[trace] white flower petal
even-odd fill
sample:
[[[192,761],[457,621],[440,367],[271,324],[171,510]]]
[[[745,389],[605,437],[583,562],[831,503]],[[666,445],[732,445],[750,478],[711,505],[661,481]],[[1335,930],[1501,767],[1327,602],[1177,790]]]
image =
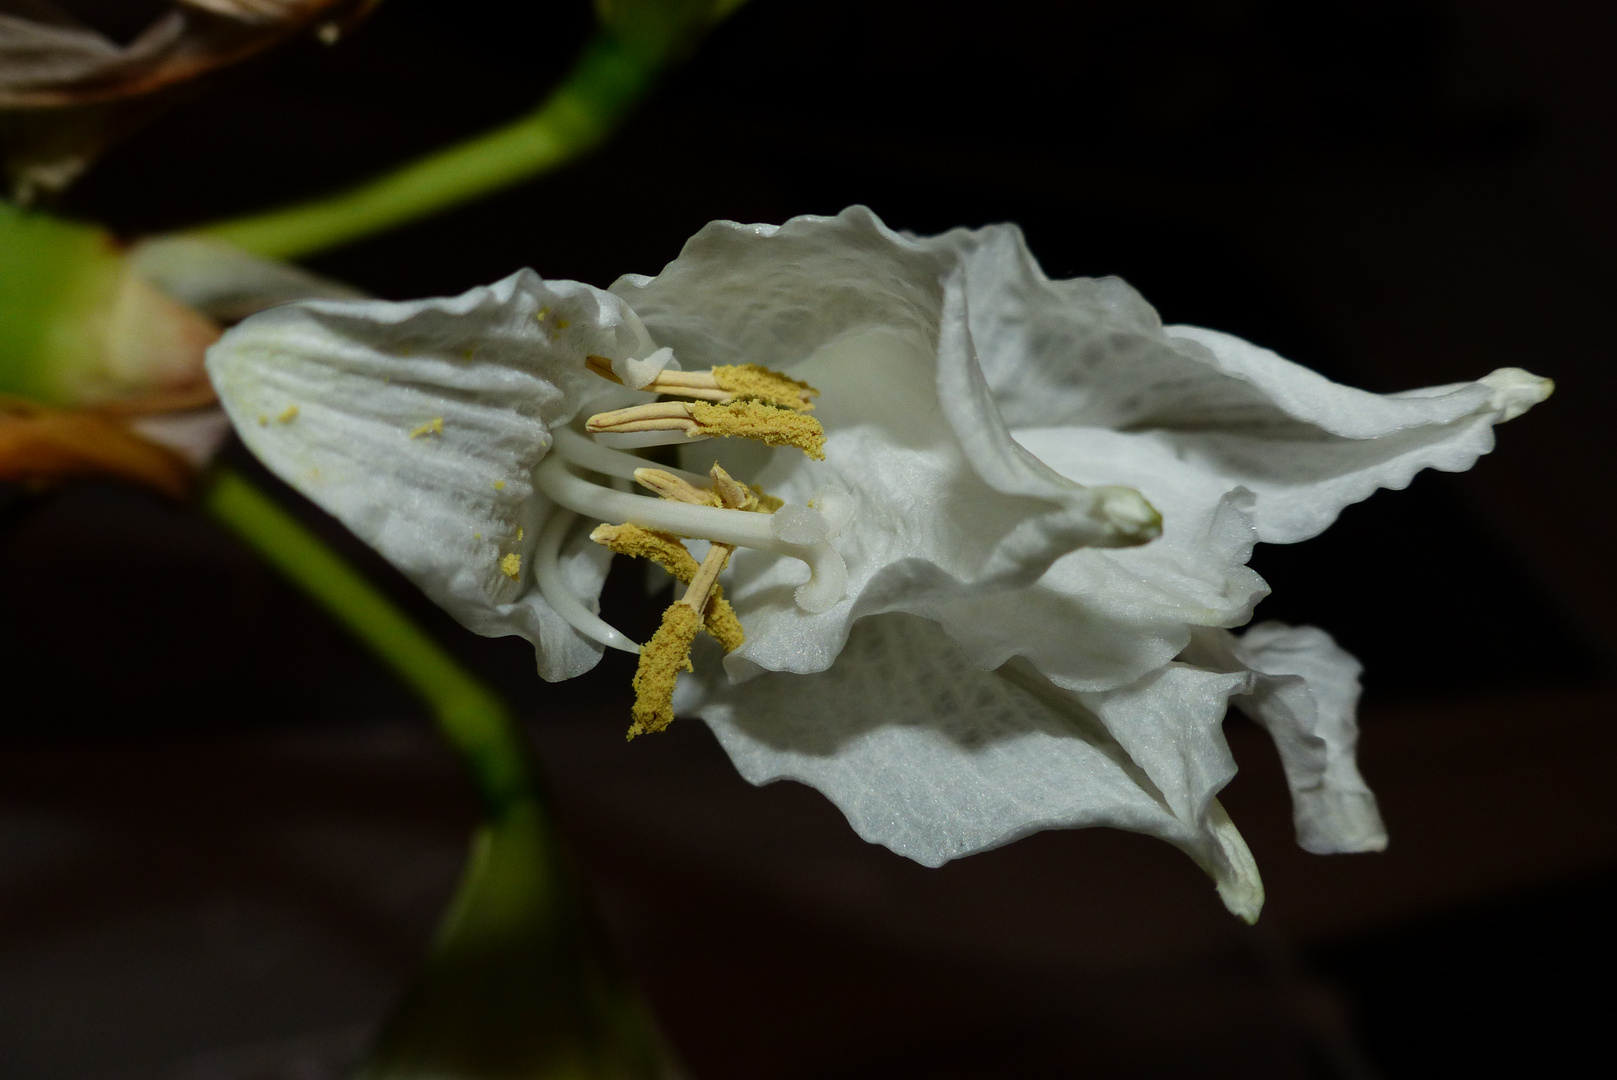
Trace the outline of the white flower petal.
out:
[[[996,666],[1014,652],[1028,657],[1044,674],[1069,690],[1094,691],[1126,685],[1173,659],[1188,644],[1193,626],[1238,626],[1249,619],[1254,605],[1269,591],[1260,577],[1246,566],[1256,537],[1250,518],[1251,496],[1240,490],[1216,493],[1176,468],[1173,449],[1161,440],[1108,431],[1047,428],[1018,431],[1018,440],[1059,471],[1085,483],[1103,475],[1143,490],[1163,514],[1163,536],[1147,545],[1121,549],[1081,549],[1059,559],[1033,587],[956,602],[933,611],[980,666]]]
[[[652,347],[634,314],[613,296],[576,282],[546,282],[526,270],[457,297],[407,303],[312,301],[273,309],[242,322],[209,351],[208,369],[222,401],[246,444],[269,468],[339,519],[470,629],[489,636],[518,634],[535,643],[542,676],[553,680],[577,675],[597,662],[602,648],[578,633],[541,598],[531,573],[534,545],[554,506],[534,491],[530,473],[552,445],[551,429],[566,422],[600,383],[583,365],[585,355],[646,356]],[[576,537],[565,562],[570,583],[587,607],[599,592],[602,558]]]
[[[1081,697],[1063,693],[1022,663],[996,673],[973,667],[935,623],[896,613],[858,621],[842,656],[831,670],[810,675],[772,673],[735,686],[682,680],[677,707],[704,716],[742,774],[754,784],[790,777],[811,785],[835,802],[861,836],[929,866],[1004,844],[1040,829],[1105,825],[1154,835],[1181,847],[1213,877],[1230,909],[1250,920],[1262,904],[1262,888],[1249,852],[1213,797],[1235,771],[1218,728],[1228,694],[1245,680],[1175,664],[1126,691]]]
[[[1384,850],[1388,839],[1374,797],[1358,771],[1355,756],[1358,733],[1356,717],[1361,666],[1322,630],[1270,621],[1255,625],[1239,638],[1222,630],[1200,632],[1185,658],[1217,670],[1253,672],[1251,688],[1232,702],[1269,732],[1278,748],[1292,793],[1297,840],[1304,849],[1320,854]]]
[[[748,628],[748,643],[728,661],[734,669],[820,670],[834,661],[855,618],[885,611],[930,611],[944,603],[1033,582],[1056,558],[1080,546],[1141,543],[1157,532],[1157,515],[1138,493],[1115,487],[1084,488],[1047,467],[1013,440],[979,371],[968,327],[967,293],[954,253],[888,231],[867,209],[855,207],[834,218],[797,218],[778,228],[716,222],[700,232],[657,278],[624,278],[612,288],[631,303],[660,344],[671,345],[687,368],[749,361],[789,372],[822,390],[815,413],[827,430],[824,464],[781,452],[761,463],[754,451],[710,444],[686,451],[688,467],[700,472],[715,459],[791,502],[806,503],[828,482],[850,493],[851,518],[835,546],[847,562],[847,590],[842,602],[822,614],[806,613],[793,601],[801,569],[757,552],[738,552],[730,593]]]
[[[1231,335],[1195,327],[1162,325],[1155,311],[1129,286],[1116,278],[1051,281],[1039,268],[1014,225],[954,231],[928,241],[936,251],[950,251],[965,265],[973,337],[985,377],[1011,430],[1031,428],[1104,429],[1167,438],[1180,462],[1175,469],[1206,484],[1208,502],[1239,486],[1257,495],[1252,512],[1260,541],[1293,542],[1318,534],[1346,507],[1382,487],[1403,488],[1422,468],[1462,471],[1493,447],[1491,425],[1514,417],[1549,394],[1549,382],[1513,368],[1475,382],[1382,396],[1346,387]]]

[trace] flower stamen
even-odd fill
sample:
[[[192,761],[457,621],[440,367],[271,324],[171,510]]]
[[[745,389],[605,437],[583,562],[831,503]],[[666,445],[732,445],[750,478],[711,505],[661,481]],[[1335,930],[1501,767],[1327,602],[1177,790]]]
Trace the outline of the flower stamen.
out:
[[[663,498],[696,505],[719,506],[726,504],[719,493],[712,489],[699,487],[672,473],[661,469],[643,467],[634,470],[633,479],[639,484]],[[734,501],[735,508],[744,508],[745,500]]]
[[[699,401],[683,402],[667,401],[604,412],[590,417],[585,426],[589,432],[619,434],[662,431],[680,431],[689,438],[705,436],[738,437],[754,439],[773,446],[796,446],[812,459],[823,460],[824,430],[817,420],[802,413],[756,400],[738,399],[722,405]]]
[[[616,525],[602,524],[589,534],[591,539],[618,554],[648,559],[656,563],[682,584],[690,584],[698,575],[700,565],[679,540],[670,534],[632,524]],[[731,605],[724,597],[722,586],[715,584],[705,611],[704,628],[728,653],[744,643],[744,633]]]
[[[636,695],[628,737],[664,730],[673,721],[672,698],[679,669],[694,671],[688,655],[698,627],[704,625],[728,653],[744,642],[744,633],[730,605],[724,600],[717,580],[734,550],[735,545],[713,542],[701,564],[694,567],[684,596],[665,611],[659,630],[642,650],[633,685]],[[711,469],[715,492],[728,509],[736,509],[754,497],[747,487],[734,481],[717,463]],[[684,560],[672,556],[670,560],[679,570],[690,569],[694,561],[686,551]]]
[[[664,369],[647,382],[634,388],[649,392],[725,404],[742,399],[759,401],[800,412],[813,411],[813,399],[820,393],[808,384],[757,364],[720,365],[706,371],[681,371]],[[623,386],[623,379],[612,369],[612,361],[604,357],[591,355],[586,357],[586,365],[591,372]]]

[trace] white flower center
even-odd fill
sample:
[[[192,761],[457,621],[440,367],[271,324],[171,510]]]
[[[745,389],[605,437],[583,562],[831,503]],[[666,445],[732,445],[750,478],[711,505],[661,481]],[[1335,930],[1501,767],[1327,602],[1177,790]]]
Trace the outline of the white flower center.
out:
[[[593,613],[568,591],[560,567],[561,543],[577,518],[626,523],[678,537],[759,550],[800,560],[808,567],[808,578],[793,595],[800,609],[815,614],[833,607],[846,592],[846,563],[829,542],[847,524],[851,499],[837,488],[817,491],[813,506],[789,506],[771,514],[620,491],[611,481],[637,480],[636,473],[646,474],[648,462],[567,426],[553,431],[553,447],[533,472],[536,488],[570,513],[555,514],[539,537],[534,554],[535,575],[545,600],[581,633],[608,646],[636,654],[641,646]],[[685,442],[702,434],[681,426],[657,430],[659,443]],[[710,478],[681,470],[657,470],[706,493]],[[689,380],[706,373],[673,373]],[[659,413],[666,411],[661,404],[642,408]],[[648,383],[647,389],[664,389]]]

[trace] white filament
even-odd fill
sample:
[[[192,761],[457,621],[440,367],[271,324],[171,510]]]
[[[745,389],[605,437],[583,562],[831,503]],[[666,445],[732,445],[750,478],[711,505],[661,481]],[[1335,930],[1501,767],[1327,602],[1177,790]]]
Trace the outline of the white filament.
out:
[[[582,634],[607,646],[633,654],[640,653],[640,646],[587,608],[566,586],[559,559],[561,545],[568,531],[578,518],[576,514],[562,510],[551,515],[537,539],[534,553],[535,567],[534,575],[543,598],[557,613]]]
[[[799,606],[812,614],[827,610],[841,599],[846,586],[846,567],[840,555],[826,541],[795,543],[778,535],[773,515],[690,504],[616,491],[577,477],[567,469],[567,454],[551,454],[540,461],[533,474],[535,486],[552,500],[589,519],[630,523],[676,535],[748,547],[797,559],[808,565],[811,579],[795,593]],[[811,531],[828,536],[829,528]],[[804,507],[807,514],[819,513]]]

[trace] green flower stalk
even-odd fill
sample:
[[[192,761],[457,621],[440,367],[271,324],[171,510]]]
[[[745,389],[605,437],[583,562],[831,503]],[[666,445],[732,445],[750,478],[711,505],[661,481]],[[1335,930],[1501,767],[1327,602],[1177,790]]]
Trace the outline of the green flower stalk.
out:
[[[616,965],[592,915],[588,896],[554,830],[520,732],[500,701],[373,586],[244,477],[220,468],[202,495],[206,510],[272,564],[353,633],[429,705],[440,731],[466,764],[484,813],[461,884],[424,969],[410,985],[358,1075],[364,1080],[447,1077],[469,1080],[651,1080],[676,1076],[641,1000]]]
[[[378,178],[330,196],[202,227],[195,232],[274,259],[297,259],[397,227],[545,173],[585,155],[607,139],[669,67],[685,58],[707,30],[741,6],[746,0],[596,0],[601,28],[559,87],[532,112],[500,128],[412,162]]]

